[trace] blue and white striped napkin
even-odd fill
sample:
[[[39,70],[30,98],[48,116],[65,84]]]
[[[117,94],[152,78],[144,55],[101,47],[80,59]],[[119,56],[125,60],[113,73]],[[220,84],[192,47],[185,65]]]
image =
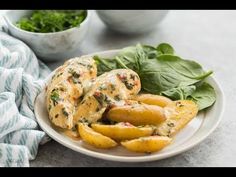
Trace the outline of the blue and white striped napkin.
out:
[[[33,160],[37,154],[39,144],[43,142],[47,137],[43,131],[40,131],[35,118],[34,111],[34,100],[41,90],[44,83],[44,79],[50,72],[49,68],[37,59],[36,57],[29,47],[18,39],[14,38],[1,30],[0,33],[0,166],[5,167],[29,167],[29,160]]]

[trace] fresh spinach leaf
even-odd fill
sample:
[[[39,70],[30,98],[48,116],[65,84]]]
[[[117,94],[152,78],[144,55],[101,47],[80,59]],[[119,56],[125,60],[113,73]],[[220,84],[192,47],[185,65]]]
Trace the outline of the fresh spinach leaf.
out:
[[[148,58],[149,59],[153,59],[160,55],[162,53],[159,53],[157,49],[155,47],[148,45],[143,45],[142,47]]]
[[[141,67],[142,63],[143,62],[147,60],[147,55],[144,50],[141,44],[137,44],[136,46],[133,46],[122,49],[121,51],[115,59],[115,62],[117,62],[120,68],[128,68],[133,70],[137,72],[138,73]]]
[[[162,92],[161,91],[161,95],[167,96],[173,100],[177,100],[186,99],[194,101],[198,106],[200,111],[206,108],[211,106],[216,100],[216,94],[214,88],[209,84],[205,82],[202,83],[197,85],[189,85],[191,86],[173,88],[169,90]]]
[[[211,74],[213,72],[204,72],[201,67],[201,66],[194,62],[182,59],[177,56],[171,55],[161,55],[155,59],[147,60],[143,61],[141,69],[137,72],[139,74],[141,81],[143,91],[144,90],[148,92],[156,94],[160,94],[160,92],[168,90],[172,88],[181,87],[191,85],[200,81]]]
[[[205,82],[204,82],[199,86],[198,86],[194,92],[189,96],[188,97],[187,99],[194,100],[192,101],[196,102],[199,108],[199,110],[202,110],[213,105],[216,100],[216,94],[214,88],[209,84]]]
[[[161,92],[161,96],[162,95],[166,96],[172,99],[173,100],[182,100],[186,99],[193,94],[196,89],[196,86],[194,85],[189,85],[191,86],[187,86],[174,88]]]
[[[119,67],[117,62],[113,59],[102,58],[96,55],[94,56],[93,57],[94,61],[95,60],[97,67],[98,75],[100,75],[104,73],[105,72],[106,72],[110,71],[114,69],[118,69]]]
[[[162,43],[157,46],[157,50],[159,53],[160,54],[174,54],[174,49],[170,44],[164,43]]]

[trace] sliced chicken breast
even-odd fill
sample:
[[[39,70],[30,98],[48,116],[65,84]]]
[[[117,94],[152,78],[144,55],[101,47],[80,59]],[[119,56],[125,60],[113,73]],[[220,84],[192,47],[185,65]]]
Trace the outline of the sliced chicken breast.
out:
[[[80,58],[74,58],[69,60],[56,70],[54,75],[51,80],[50,84],[47,87],[46,99],[47,101],[47,107],[50,119],[53,124],[62,128],[72,129],[73,125],[73,115],[75,111],[75,106],[81,101],[82,97],[92,81],[96,78],[97,74],[97,70],[95,62],[92,58],[86,58],[82,57]]]

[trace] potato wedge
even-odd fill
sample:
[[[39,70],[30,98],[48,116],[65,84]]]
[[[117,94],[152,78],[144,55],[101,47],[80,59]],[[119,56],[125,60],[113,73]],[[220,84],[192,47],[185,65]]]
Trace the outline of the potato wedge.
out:
[[[146,104],[152,105],[156,105],[162,107],[164,107],[172,102],[172,100],[164,96],[151,94],[137,94],[139,95],[135,95],[135,96],[131,98],[134,100],[142,102]]]
[[[137,139],[129,140],[121,142],[121,146],[122,145],[126,148],[131,151],[147,153],[155,152],[160,150],[164,148],[165,147],[170,144],[172,139],[168,137],[162,136],[151,136],[147,137],[142,137]]]
[[[132,105],[118,106],[113,108],[109,110],[106,117],[114,121],[121,122],[128,122],[132,124],[137,126],[140,125],[153,124],[155,125],[160,123],[166,120],[165,114],[164,113],[164,109],[158,106],[153,105],[141,104],[134,104],[136,105]]]
[[[101,133],[101,134],[116,140],[126,140],[133,139],[141,137],[148,136],[152,135],[153,131],[153,128],[151,127],[136,127],[128,123],[123,122],[115,125],[111,125],[93,124],[91,125],[92,129],[96,131],[97,132]]]
[[[198,106],[193,101],[189,100],[178,100],[180,101],[175,101],[164,108],[165,109],[165,113],[167,118],[166,121],[165,121],[158,125],[156,129],[156,133],[163,136],[172,136],[174,135],[182,129],[197,115],[198,111]]]
[[[97,132],[96,132],[85,124],[81,123],[79,123],[78,126],[79,133],[82,139],[83,140],[89,144],[90,144],[98,148],[103,148],[105,149],[114,147],[118,144],[115,141],[110,138],[103,135]]]

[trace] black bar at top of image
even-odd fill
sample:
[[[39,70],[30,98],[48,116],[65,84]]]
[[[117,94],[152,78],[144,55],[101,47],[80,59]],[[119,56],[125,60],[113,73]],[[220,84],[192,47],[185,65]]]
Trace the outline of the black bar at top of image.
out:
[[[19,0],[14,0],[10,1],[2,0],[1,3],[0,9],[57,9],[174,9],[197,9],[195,10],[204,9],[234,9],[236,6],[234,1],[227,0],[221,1],[199,0],[160,0]]]

